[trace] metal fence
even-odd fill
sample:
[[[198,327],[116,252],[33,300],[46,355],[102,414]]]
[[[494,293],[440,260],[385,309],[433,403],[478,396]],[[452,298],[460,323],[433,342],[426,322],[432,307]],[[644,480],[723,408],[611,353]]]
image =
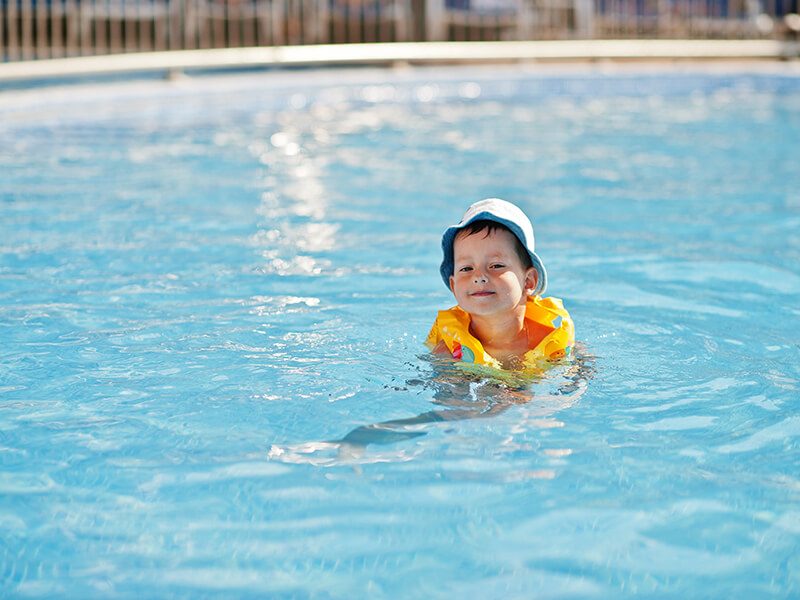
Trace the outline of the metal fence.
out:
[[[797,35],[800,25],[797,0],[0,0],[0,61],[10,61],[148,51],[336,43],[442,40],[510,40],[624,38],[777,38]]]

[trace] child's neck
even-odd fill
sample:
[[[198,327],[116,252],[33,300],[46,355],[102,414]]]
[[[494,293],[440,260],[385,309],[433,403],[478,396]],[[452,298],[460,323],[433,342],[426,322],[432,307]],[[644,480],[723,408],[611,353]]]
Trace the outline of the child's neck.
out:
[[[489,316],[471,315],[470,331],[482,344],[486,352],[505,366],[518,361],[529,349],[529,337],[525,327],[525,306],[523,305],[508,313]]]

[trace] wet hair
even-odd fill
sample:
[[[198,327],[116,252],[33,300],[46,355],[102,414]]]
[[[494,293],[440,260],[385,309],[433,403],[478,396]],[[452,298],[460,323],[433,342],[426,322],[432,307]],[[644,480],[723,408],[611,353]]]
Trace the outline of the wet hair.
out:
[[[484,238],[499,230],[503,230],[511,233],[514,240],[514,245],[515,251],[521,263],[526,270],[533,267],[532,261],[529,254],[515,234],[507,227],[494,221],[488,220],[476,220],[466,226],[457,233],[455,239],[480,233],[485,231]]]

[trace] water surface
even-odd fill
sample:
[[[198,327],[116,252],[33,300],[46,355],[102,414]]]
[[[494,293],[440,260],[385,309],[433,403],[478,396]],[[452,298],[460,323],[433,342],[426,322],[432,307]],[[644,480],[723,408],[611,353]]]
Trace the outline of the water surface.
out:
[[[248,74],[163,82],[115,83],[0,93],[0,578],[8,597],[616,597],[636,594],[676,597],[792,597],[800,594],[799,357],[800,319],[800,79],[788,70],[619,72],[475,68]],[[551,294],[564,299],[576,322],[580,356],[520,388],[466,376],[428,357],[422,344],[437,310],[453,303],[438,275],[440,234],[470,203],[488,195],[515,201],[534,218],[539,253],[549,270]]]

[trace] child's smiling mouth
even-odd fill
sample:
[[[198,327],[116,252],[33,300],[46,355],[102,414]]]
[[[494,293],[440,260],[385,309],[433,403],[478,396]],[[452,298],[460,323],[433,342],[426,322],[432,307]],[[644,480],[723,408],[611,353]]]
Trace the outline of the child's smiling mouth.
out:
[[[474,292],[469,295],[472,297],[484,297],[492,295],[496,294],[494,293],[496,292],[481,290],[483,291]]]

